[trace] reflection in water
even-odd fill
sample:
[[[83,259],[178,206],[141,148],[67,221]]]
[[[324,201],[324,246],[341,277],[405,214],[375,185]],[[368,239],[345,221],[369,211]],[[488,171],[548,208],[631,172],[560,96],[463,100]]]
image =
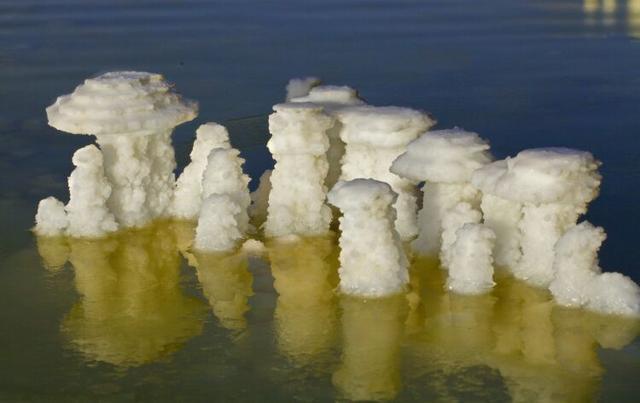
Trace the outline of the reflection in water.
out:
[[[640,0],[583,0],[583,11],[585,15],[585,22],[589,25],[594,25],[599,22],[606,27],[613,26],[619,24],[624,24],[629,35],[635,38],[640,38]]]
[[[407,300],[403,294],[389,297],[369,300],[356,297],[341,296],[340,304],[342,313],[342,363],[333,376],[333,382],[341,396],[350,400],[386,400],[394,398],[401,388],[400,369],[400,345],[406,313]]]
[[[51,237],[45,236],[46,237],[40,236],[36,238],[37,249],[42,261],[43,265],[48,271],[55,272],[63,268],[69,258],[70,248],[67,238],[60,236]]]
[[[190,338],[201,333],[204,313],[203,306],[199,300],[184,295],[179,286],[180,261],[173,234],[167,224],[158,224],[145,229],[127,231],[103,240],[70,239],[70,261],[75,271],[75,284],[81,298],[64,319],[62,325],[62,331],[74,349],[78,350],[90,360],[102,361],[120,366],[136,366],[157,360],[174,352]]]
[[[275,288],[278,296],[274,319],[279,350],[296,365],[322,364],[323,359],[328,358],[328,353],[335,343],[336,323],[336,304],[334,290],[337,285],[337,248],[333,237],[315,237],[289,242],[273,240],[267,246]]]

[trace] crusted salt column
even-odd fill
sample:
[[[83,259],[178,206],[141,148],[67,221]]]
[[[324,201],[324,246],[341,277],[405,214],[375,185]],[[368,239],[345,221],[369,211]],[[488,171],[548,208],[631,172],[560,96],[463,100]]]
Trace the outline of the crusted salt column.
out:
[[[70,176],[68,182],[69,186],[70,200],[66,207],[69,223],[67,234],[74,237],[100,237],[117,230],[118,226],[113,215],[107,208],[107,201],[111,193],[111,187],[104,174],[102,153],[93,144],[77,150],[73,155],[72,162],[76,167]]]
[[[442,230],[442,221],[445,214],[459,203],[464,202],[468,203],[474,208],[478,208],[481,194],[470,183],[472,173],[491,161],[488,143],[477,134],[455,128],[428,132],[422,135],[407,146],[407,150],[394,161],[390,171],[413,182],[425,182],[423,189],[423,206],[418,215],[418,236],[412,243],[412,249],[420,255],[437,255],[441,245]]]
[[[327,189],[325,183],[328,167],[326,153],[330,144],[326,132],[334,125],[334,119],[322,112],[322,108],[314,104],[302,103],[288,103],[274,106],[274,113],[269,116],[269,129],[272,135],[267,145],[276,162],[275,166],[270,178],[272,188],[269,197],[268,215],[264,227],[266,236],[277,237],[289,235],[320,235],[328,232],[331,219],[331,210],[325,202]]]
[[[47,197],[39,202],[35,220],[36,224],[33,230],[38,236],[59,236],[65,234],[69,223],[64,204],[54,197]]]
[[[177,218],[191,220],[196,219],[200,210],[202,199],[202,180],[204,171],[207,164],[207,158],[212,149],[219,148],[230,149],[229,137],[227,129],[223,126],[213,122],[209,122],[200,126],[196,132],[196,136],[190,156],[191,161],[184,169],[182,173],[176,181],[176,185],[172,208],[172,215]]]
[[[455,254],[454,245],[457,239],[457,233],[465,224],[470,223],[476,224],[480,222],[482,218],[481,212],[472,207],[470,203],[462,202],[456,205],[452,208],[446,211],[442,218],[442,232],[440,258],[442,268],[449,269]]]
[[[379,297],[402,292],[408,282],[408,263],[397,232],[394,227],[395,213],[392,204],[398,199],[396,194],[387,183],[371,179],[356,179],[346,182],[340,181],[328,194],[329,202],[340,209],[344,215],[339,219],[341,234],[339,242],[341,250],[340,255],[340,288],[343,293],[366,297]]]
[[[291,102],[303,102],[312,103],[323,107],[324,111],[331,115],[336,116],[338,111],[348,106],[365,104],[363,100],[359,98],[356,90],[347,86],[341,86],[321,85],[311,89],[307,95],[300,97],[291,99]],[[326,178],[325,183],[328,189],[332,188],[338,180],[341,174],[341,161],[345,151],[345,145],[339,136],[342,129],[342,123],[336,119],[334,125],[326,132],[329,139],[329,148],[327,151],[327,158],[329,165],[329,169]]]
[[[156,218],[168,215],[175,185],[174,169],[176,165],[170,136],[175,125],[194,119],[197,114],[197,104],[192,101],[184,100],[172,90],[172,86],[159,74],[126,71],[108,73],[86,80],[70,94],[59,97],[54,104],[47,108],[47,114],[50,125],[60,130],[75,134],[86,134],[95,135],[104,156],[104,170],[113,189],[107,205],[122,227],[140,227]]]
[[[395,227],[403,240],[412,239],[418,232],[416,222],[417,199],[416,182],[401,177],[389,171],[393,161],[403,152],[409,143],[436,123],[425,113],[407,108],[393,107],[355,106],[337,110],[338,117],[343,126],[340,132],[340,137],[346,145],[345,153],[342,160],[341,180],[350,180],[358,178],[368,178],[387,182],[398,195],[395,205],[397,216]]]
[[[549,287],[556,302],[561,305],[573,307],[584,307],[590,310],[606,314],[625,316],[640,316],[640,288],[629,278],[619,273],[602,273],[598,263],[598,252],[602,243],[606,237],[604,230],[587,222],[583,222],[567,231],[555,245],[555,257],[554,264],[555,276]]]
[[[551,149],[535,149],[522,151],[515,157],[490,164],[476,171],[471,181],[486,194],[494,195],[489,199],[483,201],[482,206],[485,217],[485,223],[497,233],[496,247],[501,253],[496,255],[496,261],[500,264],[508,263],[511,271],[518,278],[538,287],[548,287],[554,276],[553,264],[554,256],[554,245],[567,230],[575,225],[579,216],[586,212],[587,204],[597,196],[600,182],[600,176],[597,171],[599,163],[590,153],[568,149],[555,148]],[[506,218],[500,218],[502,205],[507,205]],[[515,233],[518,244],[512,239],[504,239]],[[520,213],[514,204],[519,205]]]
[[[456,233],[456,239],[452,249],[447,286],[450,290],[460,294],[481,294],[490,291],[494,285],[493,278],[493,262],[492,253],[495,236],[494,232],[482,224],[472,223],[466,223]]]

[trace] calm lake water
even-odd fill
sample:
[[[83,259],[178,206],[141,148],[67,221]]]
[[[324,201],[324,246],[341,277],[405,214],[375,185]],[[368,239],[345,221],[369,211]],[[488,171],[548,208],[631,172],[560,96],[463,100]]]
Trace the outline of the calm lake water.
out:
[[[257,0],[201,1],[0,0],[0,335],[0,401],[321,401],[394,399],[398,401],[637,401],[640,390],[640,346],[637,323],[555,308],[547,293],[504,278],[490,296],[469,298],[444,294],[442,273],[431,260],[413,263],[409,295],[372,302],[335,295],[337,251],[334,238],[311,239],[288,245],[271,243],[263,257],[194,255],[186,249],[192,229],[187,224],[167,223],[100,241],[36,240],[30,231],[37,201],[50,194],[67,201],[66,181],[73,151],[91,139],[59,133],[47,126],[44,108],[86,78],[108,70],[131,69],[163,73],[185,96],[201,101],[200,118],[177,129],[174,138],[180,170],[184,165],[198,124],[213,120],[228,125],[234,145],[242,150],[249,175],[255,179],[273,164],[266,148],[266,118],[272,104],[281,101],[288,78],[315,74],[328,83],[352,85],[369,103],[406,105],[431,111],[443,129],[455,125],[478,132],[491,141],[494,154],[500,158],[528,147],[565,146],[591,150],[603,163],[604,186],[586,218],[607,230],[609,236],[601,253],[601,267],[622,272],[640,282],[638,237],[640,189],[640,0],[493,0],[387,1],[341,0],[269,1]]]

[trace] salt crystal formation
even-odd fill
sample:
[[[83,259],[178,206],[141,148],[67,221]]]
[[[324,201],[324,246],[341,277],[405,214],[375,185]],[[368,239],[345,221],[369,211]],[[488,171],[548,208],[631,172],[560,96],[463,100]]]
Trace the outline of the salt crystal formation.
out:
[[[248,186],[250,179],[242,170],[243,159],[239,157],[239,151],[235,149],[217,148],[211,151],[207,159],[207,165],[204,171],[202,181],[202,194],[204,198],[199,215],[194,246],[196,250],[208,252],[233,250],[250,230],[249,225],[248,207],[251,201]]]
[[[583,222],[567,231],[555,245],[555,251],[554,268],[555,276],[549,288],[558,304],[571,307],[583,307],[600,313],[627,316],[640,316],[640,287],[627,277],[618,273],[602,273],[598,263],[598,251],[606,237],[604,230],[587,222]]]
[[[64,234],[68,226],[68,220],[65,209],[64,203],[63,203],[54,197],[48,197],[39,202],[35,219],[36,223],[34,230],[38,235],[45,236],[59,236]]]
[[[590,153],[571,149],[552,148],[526,150],[519,153],[516,157],[494,162],[476,171],[472,178],[473,184],[484,192],[482,207],[486,224],[496,232],[496,262],[501,265],[506,264],[516,277],[538,287],[548,287],[553,278],[554,245],[567,230],[575,225],[579,216],[586,212],[587,204],[597,196],[601,177],[597,171],[599,164]]]
[[[340,209],[344,215],[339,219],[341,234],[339,241],[340,247],[340,288],[343,293],[367,297],[379,297],[403,291],[408,282],[408,263],[399,236],[394,227],[395,212],[392,206],[398,196],[387,183],[371,179],[355,179],[350,181],[340,181],[328,194],[329,202]]]
[[[482,214],[476,209],[472,207],[469,203],[462,202],[457,204],[452,208],[447,211],[442,220],[442,234],[440,260],[442,268],[449,269],[451,262],[455,255],[454,245],[457,239],[457,233],[465,224],[470,223],[479,224],[482,218]]]
[[[322,85],[312,88],[306,96],[291,99],[291,102],[304,102],[322,106],[325,112],[335,117],[338,117],[338,111],[350,105],[357,105],[364,104],[363,100],[359,98],[357,92],[353,88],[346,86],[336,86]],[[325,183],[328,189],[332,188],[338,180],[341,174],[341,163],[345,150],[345,145],[340,137],[340,133],[342,129],[342,124],[339,119],[336,119],[334,125],[326,132],[329,139],[329,148],[327,152],[327,158],[329,165],[329,169],[326,178]]]
[[[395,227],[403,240],[412,239],[418,232],[416,224],[417,197],[415,187],[415,182],[401,177],[389,171],[393,161],[404,152],[407,144],[434,125],[435,121],[422,112],[406,108],[394,107],[354,106],[337,111],[338,117],[343,126],[340,132],[341,138],[346,145],[345,153],[342,162],[341,180],[350,180],[358,178],[368,178],[383,181],[389,184],[399,196],[394,206],[397,212]]]
[[[331,220],[331,210],[325,202],[327,189],[325,183],[328,167],[326,153],[329,147],[327,132],[334,124],[335,120],[323,112],[321,107],[313,104],[301,103],[289,103],[274,106],[274,113],[269,116],[269,129],[272,135],[267,145],[276,162],[275,166],[270,178],[272,188],[269,197],[268,215],[264,226],[265,234],[270,237],[278,237],[290,235],[321,235],[328,231]]]
[[[200,126],[196,132],[196,137],[190,155],[191,162],[185,167],[182,173],[177,180],[171,213],[175,218],[190,220],[197,219],[200,209],[202,201],[202,182],[203,174],[207,164],[207,158],[212,150],[218,148],[230,148],[228,131],[225,127],[213,122],[209,122]]]
[[[172,90],[172,86],[159,74],[125,71],[107,73],[95,78],[87,79],[70,94],[59,97],[54,104],[47,108],[48,123],[57,129],[71,133],[95,135],[104,157],[104,170],[113,190],[107,204],[121,227],[141,227],[156,218],[168,216],[175,183],[173,170],[176,166],[170,134],[175,126],[193,119],[197,114],[197,104],[192,101],[184,100]]]
[[[405,152],[394,161],[390,171],[413,182],[425,182],[423,189],[423,206],[418,215],[418,237],[412,243],[413,250],[420,255],[437,255],[441,245],[443,217],[459,203],[467,203],[474,208],[478,208],[480,193],[470,183],[472,173],[491,161],[489,151],[489,144],[475,133],[456,128],[452,129],[427,132],[409,144]]]
[[[492,254],[495,238],[494,232],[482,224],[468,223],[456,231],[456,239],[452,247],[447,283],[447,287],[454,292],[461,294],[481,294],[490,291],[494,284],[493,279],[493,261]]]
[[[296,98],[308,95],[311,89],[316,86],[320,84],[320,79],[313,77],[307,77],[305,78],[295,78],[290,80],[287,85],[286,90],[287,94],[286,96],[286,100],[289,101],[294,98]]]

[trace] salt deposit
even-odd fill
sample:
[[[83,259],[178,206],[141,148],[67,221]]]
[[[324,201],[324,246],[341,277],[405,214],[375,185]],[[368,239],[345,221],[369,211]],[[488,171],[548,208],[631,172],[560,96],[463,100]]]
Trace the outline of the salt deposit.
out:
[[[165,81],[162,75],[152,73],[123,71],[107,73],[97,77],[88,79],[70,94],[59,97],[54,104],[47,108],[47,114],[50,125],[60,130],[75,134],[94,134],[104,156],[104,170],[113,190],[108,201],[109,209],[122,227],[137,227],[145,225],[153,219],[168,215],[175,185],[174,170],[176,165],[171,140],[171,132],[176,125],[193,119],[197,114],[197,103],[185,100],[173,91],[171,84]]]
[[[196,132],[196,137],[190,155],[191,162],[185,167],[182,173],[176,181],[176,185],[171,214],[176,218],[192,220],[197,218],[201,206],[202,198],[202,180],[204,171],[207,164],[207,158],[212,149],[218,148],[222,148],[226,149],[230,148],[229,137],[227,129],[223,126],[213,122],[209,122],[200,126]]]
[[[308,77],[304,78],[296,78],[289,80],[289,81],[286,87],[286,93],[287,91],[286,100],[289,101],[292,99],[308,95],[311,89],[315,86],[320,85],[320,79],[315,77]]]
[[[454,246],[457,239],[457,233],[466,223],[480,223],[482,218],[482,214],[470,204],[462,201],[447,211],[442,218],[442,232],[440,258],[442,268],[449,269],[453,258],[456,252]]]
[[[416,182],[401,177],[389,171],[393,161],[404,152],[407,144],[434,125],[435,121],[426,114],[413,109],[396,107],[353,106],[339,110],[337,114],[343,126],[340,132],[341,138],[346,145],[345,153],[342,162],[341,180],[349,180],[360,178],[369,178],[387,182],[398,195],[394,206],[397,212],[395,227],[403,240],[412,239],[418,232],[416,222],[417,198],[415,186]]]
[[[599,164],[590,153],[571,149],[552,148],[526,150],[519,153],[516,157],[492,163],[473,173],[472,183],[486,194],[494,195],[483,200],[482,207],[486,222],[497,234],[496,260],[498,264],[507,264],[516,277],[537,286],[548,287],[553,278],[553,247],[560,237],[575,224],[579,216],[585,212],[588,203],[597,196],[601,177],[597,171]],[[519,239],[518,244],[513,239]]]
[[[212,194],[203,201],[198,221],[194,246],[196,250],[204,252],[216,252],[233,250],[244,237],[244,233],[240,229],[240,217],[242,213],[242,209],[235,199],[228,194]]]
[[[67,234],[74,237],[100,237],[117,230],[118,226],[113,215],[107,207],[107,201],[111,193],[111,187],[104,174],[102,153],[93,144],[77,150],[73,155],[72,162],[76,167],[69,177],[69,189],[70,199],[66,209],[69,225],[67,229]]]
[[[269,116],[269,129],[272,135],[267,145],[276,162],[275,166],[270,178],[272,188],[269,197],[268,215],[264,227],[266,236],[279,237],[293,234],[302,235],[319,235],[327,232],[331,221],[331,210],[325,202],[327,189],[325,183],[328,167],[326,153],[329,147],[327,132],[334,124],[335,119],[322,112],[322,108],[314,104],[302,103],[289,103],[274,106],[274,113]]]
[[[493,287],[493,261],[492,254],[495,235],[492,230],[481,224],[467,223],[457,230],[456,239],[452,247],[452,252],[449,267],[449,275],[446,286],[455,293],[464,294],[479,294],[487,292]]]
[[[469,183],[473,172],[491,161],[488,143],[477,134],[455,128],[428,132],[422,135],[407,146],[407,150],[394,161],[390,171],[413,182],[425,182],[423,189],[423,206],[418,215],[418,236],[412,243],[413,250],[421,255],[436,255],[441,247],[442,221],[447,212],[461,202],[468,203],[474,208],[478,207],[481,193]]]
[[[34,228],[35,233],[41,236],[57,236],[62,235],[65,233],[68,226],[68,220],[65,209],[64,203],[63,203],[54,197],[49,197],[39,201],[37,212],[35,218],[36,224]]]
[[[355,179],[350,181],[340,181],[328,194],[329,202],[340,209],[344,215],[339,219],[341,234],[339,242],[341,250],[340,255],[341,266],[339,270],[341,292],[367,297],[378,297],[402,292],[408,282],[408,263],[398,235],[394,227],[395,212],[392,206],[398,196],[387,183],[371,179]]]
[[[583,307],[600,313],[627,316],[640,316],[640,288],[630,278],[618,273],[601,273],[597,255],[602,243],[606,237],[604,230],[587,222],[583,222],[567,231],[555,245],[555,257],[554,264],[555,276],[549,288],[558,304],[573,307]]]

